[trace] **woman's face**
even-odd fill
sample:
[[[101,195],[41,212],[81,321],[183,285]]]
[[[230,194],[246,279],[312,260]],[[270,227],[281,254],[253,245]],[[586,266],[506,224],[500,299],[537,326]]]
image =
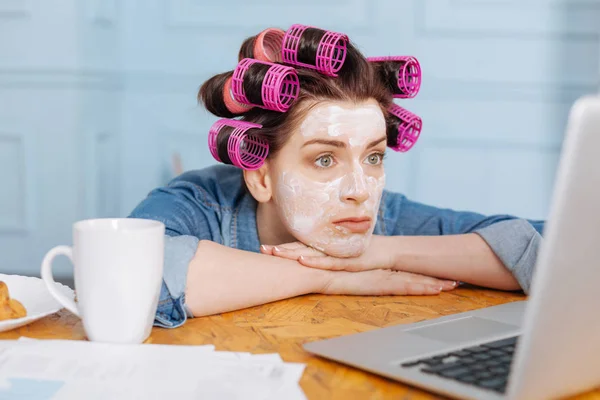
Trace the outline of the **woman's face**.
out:
[[[274,186],[273,197],[276,208],[287,230],[298,240],[327,254],[339,257],[351,257],[359,255],[367,248],[376,222],[378,208],[385,182],[383,158],[386,147],[386,128],[384,116],[377,102],[373,100],[358,104],[336,101],[319,103],[311,109],[292,134],[289,140],[270,164],[270,173]]]

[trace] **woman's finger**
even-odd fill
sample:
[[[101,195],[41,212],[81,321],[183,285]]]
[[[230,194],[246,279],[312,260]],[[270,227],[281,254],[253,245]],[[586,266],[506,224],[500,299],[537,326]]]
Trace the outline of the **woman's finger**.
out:
[[[442,289],[442,285],[432,285],[411,281],[406,275],[390,270],[372,270],[370,271],[354,272],[338,271],[332,272],[329,283],[324,289],[323,293],[328,294],[367,295],[435,295],[440,293]]]
[[[457,285],[458,287],[458,283],[457,281],[447,280],[441,280],[443,287],[443,291],[448,291],[456,289]]]
[[[297,241],[298,242],[294,242],[282,244],[274,246],[275,247],[279,249],[294,250],[299,249],[308,248],[308,246],[301,242]]]
[[[280,249],[292,250],[299,249],[307,248],[309,246],[307,246],[301,242],[290,242],[292,243],[288,243],[277,245],[261,245],[260,251],[264,254],[273,254],[273,251],[275,248]]]
[[[457,281],[447,280],[441,279],[424,275],[399,271],[397,273],[405,274],[408,280],[415,283],[419,283],[429,285],[442,285],[442,290],[446,291],[455,289],[457,285]]]
[[[443,289],[443,285],[440,283],[435,283],[427,279],[421,280],[407,278],[406,274],[396,271],[384,270],[380,270],[381,272],[388,273],[382,286],[382,290],[386,293],[406,295],[432,295],[439,294]],[[368,271],[372,273],[376,271]]]
[[[276,256],[289,259],[296,260],[303,256],[307,256],[317,258],[326,257],[324,254],[312,248],[306,246],[302,248],[291,249],[283,248],[279,246],[275,246],[273,249],[272,254]]]
[[[360,258],[340,258],[327,256],[327,257],[318,256],[316,257],[308,255],[301,255],[297,260],[303,265],[309,267],[334,271],[354,271],[352,272],[364,271],[370,269],[377,269],[377,266],[367,266],[365,262]]]
[[[268,245],[261,245],[260,248],[260,252],[263,254],[272,255],[272,251],[274,246]]]

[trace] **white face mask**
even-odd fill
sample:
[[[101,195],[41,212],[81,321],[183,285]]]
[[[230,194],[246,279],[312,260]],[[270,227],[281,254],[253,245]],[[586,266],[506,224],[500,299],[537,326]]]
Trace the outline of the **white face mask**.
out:
[[[383,114],[377,104],[355,105],[345,107],[324,103],[317,106],[309,112],[300,130],[304,142],[313,139],[338,140],[346,144],[345,149],[327,149],[344,156],[334,164],[322,170],[316,169],[307,174],[306,167],[299,165],[282,172],[278,180],[276,202],[285,225],[297,239],[308,245],[333,256],[342,257],[358,256],[367,248],[374,228],[382,192],[385,185],[385,176],[382,165],[368,163],[373,160],[379,160],[379,156],[373,156],[374,149],[366,150],[367,143],[385,137],[385,123]],[[319,180],[320,175],[327,177]]]

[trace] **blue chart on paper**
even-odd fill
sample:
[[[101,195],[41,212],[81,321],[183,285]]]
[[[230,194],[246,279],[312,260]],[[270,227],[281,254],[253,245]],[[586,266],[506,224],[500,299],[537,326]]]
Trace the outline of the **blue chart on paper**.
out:
[[[65,383],[62,381],[44,380],[20,378],[7,378],[0,387],[0,400],[51,400],[52,398]],[[7,381],[10,386],[5,385]]]

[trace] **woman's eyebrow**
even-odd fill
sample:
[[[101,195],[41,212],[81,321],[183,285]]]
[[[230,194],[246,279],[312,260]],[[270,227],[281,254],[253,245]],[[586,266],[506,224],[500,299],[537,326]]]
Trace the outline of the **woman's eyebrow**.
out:
[[[336,140],[318,139],[313,139],[304,143],[302,147],[304,147],[313,144],[320,144],[327,145],[339,148],[344,148],[347,146],[344,142]]]
[[[320,144],[332,146],[338,148],[345,148],[347,143],[340,141],[336,140],[322,139],[311,139],[303,144],[302,148],[303,147],[313,144]],[[371,148],[376,146],[387,139],[386,136],[384,136],[375,140],[374,140],[368,144],[367,148]]]
[[[382,137],[373,141],[368,144],[367,148],[375,147],[377,145],[383,141],[384,141],[388,138],[385,136]]]

